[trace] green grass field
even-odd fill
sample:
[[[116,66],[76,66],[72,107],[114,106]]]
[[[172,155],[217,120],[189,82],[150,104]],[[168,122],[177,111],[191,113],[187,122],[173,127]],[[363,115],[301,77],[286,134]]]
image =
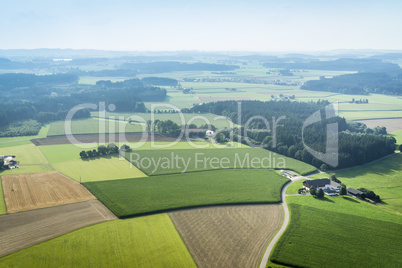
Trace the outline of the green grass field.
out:
[[[6,208],[3,194],[2,183],[1,176],[0,178],[0,215],[5,214],[6,212]]]
[[[218,144],[216,148],[211,142],[195,141],[191,143],[185,142],[180,142],[173,144],[173,146],[171,142],[156,142],[152,144],[151,142],[137,143],[124,143],[128,145],[132,148],[134,152],[142,150],[166,150],[189,149],[194,149],[194,146],[201,147],[204,149],[210,149],[239,148],[251,148],[246,145],[239,143],[235,142],[222,145]],[[87,143],[81,144],[79,148],[77,145],[71,144],[52,145],[40,146],[38,147],[39,149],[47,159],[49,163],[57,163],[72,160],[80,159],[79,153],[84,150],[86,151],[89,150],[97,149],[98,146],[103,144],[93,143]],[[115,144],[120,147],[123,143],[117,143]]]
[[[10,147],[15,146],[30,144],[32,144],[30,141],[30,139],[41,138],[46,137],[49,129],[50,125],[45,125],[47,126],[43,126],[39,132],[38,135],[32,136],[28,136],[8,137],[4,137],[0,138],[0,148]]]
[[[391,135],[397,140],[397,144],[402,144],[402,130],[398,130],[400,131],[397,131],[389,133]]]
[[[75,267],[197,267],[181,238],[167,214],[160,214],[151,216],[122,220],[117,220],[103,223],[81,229],[9,255],[0,259],[0,267]]]
[[[231,149],[222,149],[208,150],[200,149],[166,150],[162,151],[154,150],[147,150],[135,151],[125,154],[126,159],[128,160],[148,175],[152,175],[176,173],[194,171],[234,168],[242,169],[268,168],[291,169],[301,174],[306,174],[315,171],[315,167],[297,160],[271,152],[267,150],[255,148],[242,148],[238,149],[235,148]]]
[[[85,146],[85,148],[81,148],[73,144],[69,144],[53,145],[40,146],[38,147],[40,151],[41,151],[48,161],[50,163],[57,163],[72,160],[80,159],[79,153],[84,150],[86,151],[89,150],[97,149],[98,145],[102,145],[101,144],[93,143],[88,143],[86,144],[82,144],[79,146]]]
[[[0,148],[0,155],[15,155],[16,159],[19,163],[20,168],[16,169],[6,170],[1,170],[0,173],[2,175],[20,174],[27,173],[38,173],[43,172],[52,171],[51,167],[47,166],[48,162],[44,156],[38,148],[31,143],[29,144],[21,145],[9,147]]]
[[[136,124],[122,121],[114,120],[108,120],[94,118],[75,120],[71,121],[71,134],[83,134],[106,133],[133,132],[141,132],[145,130],[145,126],[141,124],[136,123]],[[50,127],[47,136],[66,135],[68,131],[65,127],[65,121],[57,121],[50,124]]]
[[[14,155],[16,156],[16,160],[20,162],[20,166],[31,165],[43,165],[48,163],[46,159],[41,152],[36,146],[31,143],[31,144],[22,145],[2,148],[0,148],[0,155]]]
[[[336,172],[337,178],[348,187],[351,187],[356,189],[362,187],[373,191],[380,196],[384,203],[383,205],[379,205],[379,207],[392,212],[396,212],[402,215],[402,179],[401,181],[402,173],[402,154],[396,154],[387,158],[372,164],[360,167]],[[311,178],[323,178],[329,176],[316,175]]]
[[[139,143],[141,142],[133,143],[124,143],[130,146],[134,151],[141,150],[165,150],[188,149],[220,149],[243,148],[250,148],[250,147],[241,143],[235,142],[228,142],[224,144],[212,143],[208,141],[191,140],[190,142],[186,142],[188,141],[174,143],[170,142],[155,142],[153,143],[149,142]],[[118,145],[122,145],[121,143]]]
[[[298,189],[302,188],[303,186],[302,182],[305,180],[303,179],[295,182],[294,182],[287,188],[286,193],[287,194],[298,194]]]
[[[291,211],[291,219],[290,224],[284,234],[275,246],[271,260],[291,266],[316,267],[401,267],[400,249],[402,248],[402,240],[398,239],[402,230],[402,225],[400,216],[387,212],[369,204],[350,197],[336,197],[319,200],[309,196],[286,197]]]
[[[39,173],[53,171],[53,169],[47,164],[40,164],[36,165],[20,165],[20,167],[16,169],[14,169],[0,170],[0,175],[7,175],[22,174],[35,173]]]
[[[218,204],[223,204],[271,202],[280,202],[280,190],[287,180],[272,170],[259,169],[255,170],[220,170],[155,176],[143,178],[98,182],[83,183],[98,199],[112,210],[114,214],[120,217],[124,217],[179,208]]]
[[[54,168],[58,171],[75,180],[84,182],[110,180],[130,178],[147,177],[144,173],[131,164],[123,158],[120,158],[116,155],[113,156],[103,157],[86,160],[78,159],[61,162],[53,163],[52,166]]]
[[[173,113],[154,113],[154,120],[158,120],[162,121],[171,120],[180,126],[180,125],[191,124],[195,124],[198,126],[204,125],[209,123],[220,129],[224,128],[228,128],[232,127],[231,122],[227,119],[221,116],[209,113],[203,114],[195,114]],[[114,115],[115,119],[120,117],[125,120],[131,119],[138,122],[145,122],[152,119],[152,113],[115,113],[107,112],[106,117],[107,119]],[[99,117],[103,116],[96,112],[92,112],[91,115],[95,117]],[[155,107],[156,110],[160,109],[161,110],[167,109],[170,107]],[[196,102],[201,102],[192,99],[191,106]]]

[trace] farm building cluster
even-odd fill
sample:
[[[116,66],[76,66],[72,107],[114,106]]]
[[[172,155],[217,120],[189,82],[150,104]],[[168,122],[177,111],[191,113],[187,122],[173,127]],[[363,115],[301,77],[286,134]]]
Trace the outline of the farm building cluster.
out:
[[[318,179],[316,180],[307,180],[303,182],[303,187],[304,189],[309,191],[311,187],[313,187],[314,186],[318,191],[318,189],[322,189],[326,195],[333,196],[340,192],[341,186],[342,185],[329,179]]]
[[[0,161],[3,161],[3,165],[2,168],[5,169],[10,169],[19,168],[19,163],[20,162],[16,161],[16,156],[12,155],[0,155]]]

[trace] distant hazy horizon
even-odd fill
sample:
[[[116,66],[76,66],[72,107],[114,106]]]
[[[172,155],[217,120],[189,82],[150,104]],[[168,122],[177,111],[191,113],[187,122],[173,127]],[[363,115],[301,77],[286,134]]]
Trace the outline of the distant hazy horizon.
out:
[[[300,1],[294,0],[279,1],[253,0],[247,2],[235,0],[190,2],[182,0],[159,1],[80,1],[19,0],[3,3],[0,13],[0,32],[1,36],[0,49],[27,49],[50,48],[73,49],[91,49],[111,51],[196,51],[213,52],[234,51],[245,52],[304,52],[327,51],[342,49],[367,49],[402,50],[402,35],[399,34],[402,27],[402,1],[387,0],[381,1],[362,0],[348,1],[343,0],[327,2],[315,0]]]

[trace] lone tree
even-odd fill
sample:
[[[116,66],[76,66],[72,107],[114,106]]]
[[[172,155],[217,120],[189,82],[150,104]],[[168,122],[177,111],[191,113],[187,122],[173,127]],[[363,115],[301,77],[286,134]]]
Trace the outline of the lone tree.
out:
[[[310,194],[314,196],[317,194],[317,191],[315,187],[313,185],[310,189]]]
[[[86,152],[85,151],[81,151],[80,153],[80,157],[83,158],[87,158],[88,156]]]
[[[131,151],[131,149],[129,145],[123,144],[120,148],[121,151],[127,151],[125,152]]]
[[[346,195],[347,193],[346,186],[344,185],[343,184],[339,192],[340,195]]]
[[[317,192],[316,196],[318,197],[316,198],[323,198],[324,196],[324,192],[321,187]]]
[[[326,164],[322,164],[320,167],[320,170],[325,171],[329,168],[328,167]]]
[[[332,175],[331,173],[330,179],[335,182],[340,183],[342,182],[338,179],[337,178],[335,173],[333,173]]]
[[[102,145],[98,146],[98,151],[99,155],[106,155],[108,154],[108,150],[105,145]]]

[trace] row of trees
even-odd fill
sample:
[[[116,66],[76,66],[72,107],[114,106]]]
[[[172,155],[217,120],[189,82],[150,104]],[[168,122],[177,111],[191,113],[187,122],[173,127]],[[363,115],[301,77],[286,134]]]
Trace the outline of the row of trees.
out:
[[[37,135],[40,130],[42,126],[42,124],[35,120],[25,120],[27,121],[22,121],[14,122],[4,127],[0,127],[0,137],[7,137],[22,136],[26,136]]]
[[[263,102],[259,101],[241,101],[241,115],[238,114],[238,103],[233,101],[225,101],[197,105],[190,109],[183,109],[183,112],[206,113],[212,113],[226,116],[239,125],[243,125],[240,129],[233,129],[220,132],[215,138],[229,139],[232,135],[235,141],[246,143],[245,135],[255,145],[264,147],[269,150],[294,158],[313,165],[319,168],[325,163],[311,155],[306,149],[306,145],[316,151],[325,153],[326,145],[327,125],[336,123],[338,127],[339,150],[338,154],[339,164],[336,168],[343,168],[367,163],[394,152],[396,140],[392,137],[373,134],[384,134],[383,129],[373,130],[371,134],[361,133],[361,129],[367,130],[359,125],[350,126],[344,118],[334,117],[326,119],[324,112],[321,121],[311,124],[303,129],[303,125],[307,118],[318,110],[322,110],[329,103],[325,101],[305,103],[300,102],[274,101]],[[260,116],[268,120],[268,127],[261,118],[252,119],[254,116]],[[251,119],[245,130],[244,123]],[[240,115],[242,122],[237,122]],[[356,128],[360,130],[354,132]]]
[[[17,87],[33,87],[39,85],[43,86],[49,84],[55,85],[76,83],[79,79],[78,75],[74,74],[61,74],[45,75],[41,75],[18,73],[11,73],[5,74],[0,75],[0,91],[6,91],[11,90]]]
[[[292,61],[289,59],[284,58],[282,61],[275,60],[263,64],[264,67],[269,68],[299,69],[322,70],[347,71],[373,72],[396,73],[401,71],[399,65],[393,63],[385,62],[379,59],[361,59],[343,58],[335,60],[327,61],[322,61],[314,59],[309,61],[304,60],[300,60],[295,59]]]
[[[90,150],[84,151],[86,150],[81,151],[79,155],[83,159],[95,157],[105,156],[119,153],[119,148],[113,143],[111,143],[107,145],[108,146],[102,145],[98,146],[97,151],[96,149]],[[123,145],[121,150],[128,151],[130,150],[130,147],[127,145]]]
[[[402,95],[402,72],[399,72],[397,75],[384,73],[360,73],[335,76],[332,78],[323,78],[319,80],[311,80],[306,82],[301,88],[301,89],[317,91],[327,91],[348,94],[361,94],[376,93],[381,94]]]
[[[381,200],[381,199],[379,195],[378,195],[373,191],[369,190],[365,188],[359,188],[358,190],[364,193],[363,194],[361,197],[363,199],[367,198],[377,203],[382,201]]]
[[[166,83],[175,84],[177,81],[173,79],[163,78],[148,78],[143,81],[138,79],[131,79],[121,82],[101,81],[94,85],[78,85],[77,82],[79,77],[75,74],[63,74],[39,76],[31,74],[4,74],[0,76],[0,92],[2,92],[2,97],[0,100],[0,129],[1,135],[11,136],[20,135],[36,135],[39,128],[33,128],[33,124],[29,123],[24,128],[19,125],[12,125],[13,123],[34,120],[40,123],[44,123],[59,120],[64,120],[67,114],[74,106],[84,103],[91,103],[98,104],[105,101],[106,106],[113,104],[116,112],[146,112],[147,110],[143,101],[164,101],[166,97],[166,89],[151,86],[147,86],[151,83],[162,84]],[[90,117],[90,111],[86,108],[75,113],[74,119]]]

